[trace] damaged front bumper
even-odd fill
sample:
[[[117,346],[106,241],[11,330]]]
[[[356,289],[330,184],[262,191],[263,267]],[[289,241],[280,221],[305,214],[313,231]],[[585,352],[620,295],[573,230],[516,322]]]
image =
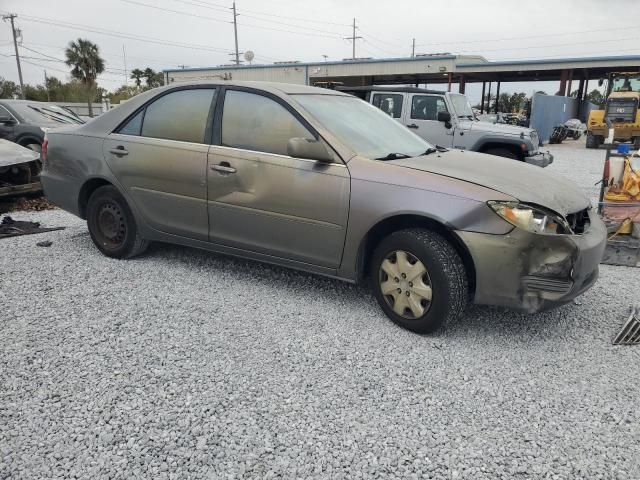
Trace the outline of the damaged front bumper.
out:
[[[35,151],[5,140],[0,140],[0,198],[2,197],[41,191],[42,187],[38,177],[40,170],[40,155]]]
[[[539,152],[533,155],[525,157],[524,161],[527,163],[538,166],[544,168],[553,163],[554,157],[551,153],[547,151],[548,152]]]
[[[592,209],[589,215],[590,224],[584,233],[579,235],[544,235],[532,233],[516,228],[506,235],[498,235],[461,231],[456,232],[469,250],[475,265],[476,275],[474,302],[480,304],[498,305],[533,313],[569,302],[592,286],[598,278],[598,268],[606,243],[606,229],[601,219]]]

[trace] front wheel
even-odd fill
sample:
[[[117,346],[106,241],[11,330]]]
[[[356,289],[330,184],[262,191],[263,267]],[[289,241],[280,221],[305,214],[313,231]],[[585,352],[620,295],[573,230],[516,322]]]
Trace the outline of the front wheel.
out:
[[[599,146],[598,136],[595,135],[591,132],[587,132],[586,137],[586,148],[591,149],[597,149]]]
[[[395,232],[384,239],[375,250],[372,258],[370,274],[376,299],[384,312],[391,320],[403,327],[418,333],[429,333],[460,317],[464,311],[468,302],[468,282],[464,265],[459,255],[449,242],[439,234],[428,230],[418,229],[408,229]]]
[[[115,187],[109,185],[98,188],[90,197],[87,206],[87,222],[89,233],[95,245],[104,255],[115,258],[130,258],[143,252],[149,243],[141,237],[132,212],[124,198]]]
[[[488,148],[484,153],[503,157],[517,160],[521,159],[518,155],[511,150],[507,148]]]

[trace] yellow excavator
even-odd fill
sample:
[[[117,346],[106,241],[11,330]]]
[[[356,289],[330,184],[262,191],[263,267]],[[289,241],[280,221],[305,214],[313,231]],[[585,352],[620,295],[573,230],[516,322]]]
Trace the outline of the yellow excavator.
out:
[[[606,99],[604,110],[594,110],[590,112],[587,124],[586,148],[598,148],[609,135],[610,128],[614,129],[613,140],[619,142],[632,142],[635,150],[640,148],[640,113],[638,109],[640,98],[640,72],[614,72],[609,75],[608,80]],[[600,79],[600,86],[605,80]]]

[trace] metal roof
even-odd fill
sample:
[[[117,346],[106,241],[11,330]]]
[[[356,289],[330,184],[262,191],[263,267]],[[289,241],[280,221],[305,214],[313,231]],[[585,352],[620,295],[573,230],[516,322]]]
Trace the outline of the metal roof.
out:
[[[402,57],[394,58],[372,59],[343,60],[339,61],[315,62],[298,62],[270,64],[246,65],[233,65],[209,67],[201,67],[178,69],[164,69],[163,72],[177,72],[200,71],[225,70],[247,69],[268,68],[279,68],[294,67],[317,66],[347,65],[360,64],[382,63],[395,62],[423,62],[426,60],[448,60],[460,58],[483,58],[476,56],[442,55],[437,56]]]
[[[352,87],[344,86],[337,87],[334,89],[342,92],[359,91],[393,92],[404,93],[426,93],[437,94],[441,95],[446,93],[445,91],[435,90],[413,87],[380,87],[372,85],[370,86],[356,86]]]
[[[456,68],[472,68],[497,66],[520,65],[560,64],[565,63],[610,62],[621,61],[619,62],[632,61],[640,61],[640,55],[630,55],[628,56],[616,56],[594,57],[571,57],[555,59],[514,60],[504,61],[495,61],[476,63],[465,63],[456,65]]]

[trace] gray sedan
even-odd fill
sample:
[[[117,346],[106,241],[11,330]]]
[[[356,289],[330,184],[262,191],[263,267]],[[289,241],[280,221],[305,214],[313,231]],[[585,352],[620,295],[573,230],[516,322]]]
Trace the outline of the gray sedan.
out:
[[[433,147],[373,106],[340,92],[283,83],[220,82],[171,85],[146,92],[87,124],[49,131],[44,147],[43,185],[49,200],[86,220],[91,237],[100,252],[115,258],[128,258],[142,253],[150,241],[170,242],[267,262],[354,282],[369,280],[381,309],[395,322],[416,332],[430,332],[461,315],[469,301],[515,308],[531,312],[566,303],[595,283],[606,237],[604,225],[590,207],[589,201],[575,186],[536,167],[495,156]]]

